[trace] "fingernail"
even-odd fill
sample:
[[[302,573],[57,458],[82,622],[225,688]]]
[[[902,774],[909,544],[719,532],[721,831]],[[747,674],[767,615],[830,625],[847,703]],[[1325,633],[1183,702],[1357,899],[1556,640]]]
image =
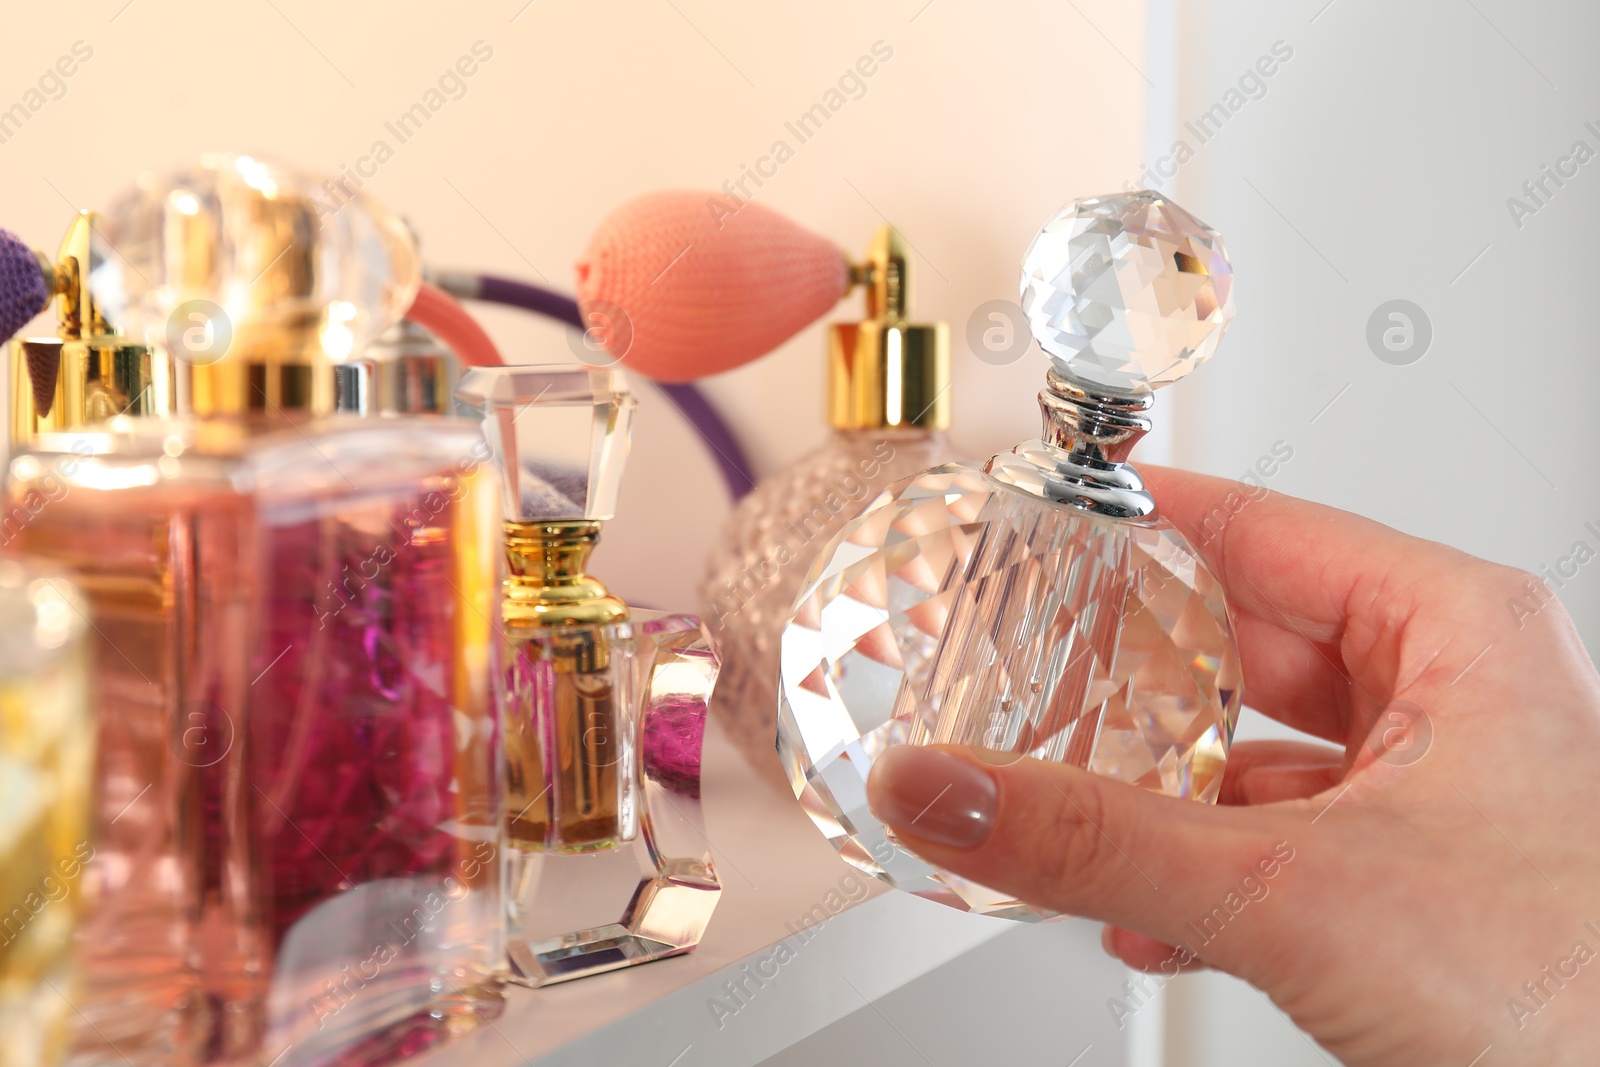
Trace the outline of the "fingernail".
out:
[[[894,747],[877,757],[868,780],[869,806],[875,815],[899,834],[953,847],[970,848],[979,845],[990,835],[997,805],[997,784],[988,773],[966,761],[933,749],[917,746]]]

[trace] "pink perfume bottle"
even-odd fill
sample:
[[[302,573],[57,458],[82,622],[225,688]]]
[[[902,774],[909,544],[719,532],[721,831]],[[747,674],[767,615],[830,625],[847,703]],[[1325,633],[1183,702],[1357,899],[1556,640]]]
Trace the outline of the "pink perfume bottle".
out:
[[[82,577],[99,629],[94,693],[103,719],[120,724],[102,744],[99,808],[110,851],[97,874],[96,912],[78,943],[91,977],[74,1064],[373,1064],[408,1055],[499,1011],[504,967],[500,841],[502,795],[497,708],[489,692],[499,653],[491,637],[497,590],[498,479],[476,426],[445,417],[370,419],[337,411],[338,366],[351,361],[408,306],[419,280],[416,253],[400,221],[361,197],[330,214],[314,180],[246,156],[218,156],[176,173],[143,179],[94,228],[117,254],[97,255],[81,299],[130,346],[171,357],[151,378],[169,372],[184,403],[182,418],[82,410],[85,376],[64,364],[20,359],[29,378],[31,450],[12,464],[17,493],[37,486],[38,470],[56,470],[67,490],[25,530],[27,548],[71,565]]]
[[[702,587],[703,615],[725,658],[713,710],[750,762],[781,788],[785,780],[775,752],[780,637],[811,562],[843,525],[890,483],[952,458],[946,432],[950,414],[948,329],[944,323],[910,323],[912,272],[904,240],[887,224],[878,229],[864,264],[853,268],[853,276],[866,287],[867,320],[831,326],[828,371],[828,420],[833,431],[824,445],[764,482],[742,501],[725,526]]]
[[[58,572],[8,557],[0,559],[0,899],[6,909],[0,913],[0,1067],[53,1067],[63,1061],[80,987],[71,951],[72,933],[81,906],[84,867],[96,857],[88,831],[94,735],[88,697],[87,609],[73,585]]]

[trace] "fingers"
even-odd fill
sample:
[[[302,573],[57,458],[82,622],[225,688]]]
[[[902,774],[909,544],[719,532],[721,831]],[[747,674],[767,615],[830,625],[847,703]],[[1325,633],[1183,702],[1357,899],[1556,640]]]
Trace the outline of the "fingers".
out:
[[[1218,799],[1220,805],[1261,805],[1314,796],[1333,787],[1343,779],[1346,772],[1344,751],[1331,747],[1292,741],[1238,742],[1232,746]]]
[[[1186,950],[1122,928],[1108,925],[1102,931],[1102,946],[1107,953],[1134,970],[1171,976],[1206,969],[1206,965],[1196,959]]]
[[[1244,696],[1249,705],[1274,719],[1316,737],[1342,743],[1348,738],[1352,701],[1352,682],[1343,668],[1341,653],[1336,647],[1314,644],[1295,632],[1243,612],[1235,612],[1233,620],[1244,672]]]
[[[1490,567],[1450,548],[1405,535],[1364,518],[1332,508],[1224,480],[1164,468],[1142,467],[1164,513],[1196,546],[1220,578],[1233,608],[1312,642],[1339,645],[1353,628],[1367,641],[1398,633],[1418,608],[1438,599],[1439,593],[1460,585],[1467,567]],[[1362,680],[1363,663],[1353,661],[1347,645],[1343,656],[1358,685],[1373,691],[1382,691],[1385,680]],[[1385,664],[1391,673],[1399,664]]]
[[[1073,768],[1026,758],[1005,766],[988,765],[976,751],[942,746],[902,746],[879,755],[869,779],[869,804],[905,845],[929,862],[1042,907],[1109,922],[1172,945],[1188,944],[1201,960],[1230,970],[1253,948],[1251,937],[1203,938],[1199,930],[1229,921],[1270,868],[1274,875],[1292,849],[1285,840],[1297,823],[1281,810],[1212,807],[1150,793]],[[1258,930],[1277,931],[1281,909],[1256,908]]]

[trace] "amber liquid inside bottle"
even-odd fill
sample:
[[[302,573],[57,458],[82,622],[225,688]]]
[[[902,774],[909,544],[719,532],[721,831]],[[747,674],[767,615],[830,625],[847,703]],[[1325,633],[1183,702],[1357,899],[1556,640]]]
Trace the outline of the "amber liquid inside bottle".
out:
[[[605,628],[581,627],[572,632],[556,632],[516,639],[510,681],[511,712],[506,719],[509,831],[513,842],[535,851],[584,852],[610,848],[633,837],[631,714],[628,687],[617,671],[630,657],[616,655]]]
[[[525,851],[575,853],[600,851],[634,839],[638,828],[638,782],[633,641],[625,604],[586,573],[587,560],[601,530],[597,520],[505,523],[508,570],[501,613],[508,639],[502,718],[507,764],[507,826],[510,840]]]

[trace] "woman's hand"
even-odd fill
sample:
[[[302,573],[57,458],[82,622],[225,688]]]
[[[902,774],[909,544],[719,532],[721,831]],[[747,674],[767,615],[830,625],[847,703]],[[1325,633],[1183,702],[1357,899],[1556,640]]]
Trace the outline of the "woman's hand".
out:
[[[1207,964],[1258,986],[1321,1044],[1349,1064],[1387,1067],[1600,1064],[1600,680],[1563,608],[1540,580],[1339,511],[1271,493],[1242,507],[1209,539],[1232,482],[1147,469],[1165,513],[1196,544],[1226,587],[1242,652],[1250,706],[1332,744],[1241,743],[1232,752],[1217,808],[1167,798],[1064,766],[1032,760],[987,760],[977,750],[899,747],[880,757],[868,782],[872,808],[906,844],[932,863],[1051,909],[1106,921],[1106,948],[1131,966],[1160,973]]]

